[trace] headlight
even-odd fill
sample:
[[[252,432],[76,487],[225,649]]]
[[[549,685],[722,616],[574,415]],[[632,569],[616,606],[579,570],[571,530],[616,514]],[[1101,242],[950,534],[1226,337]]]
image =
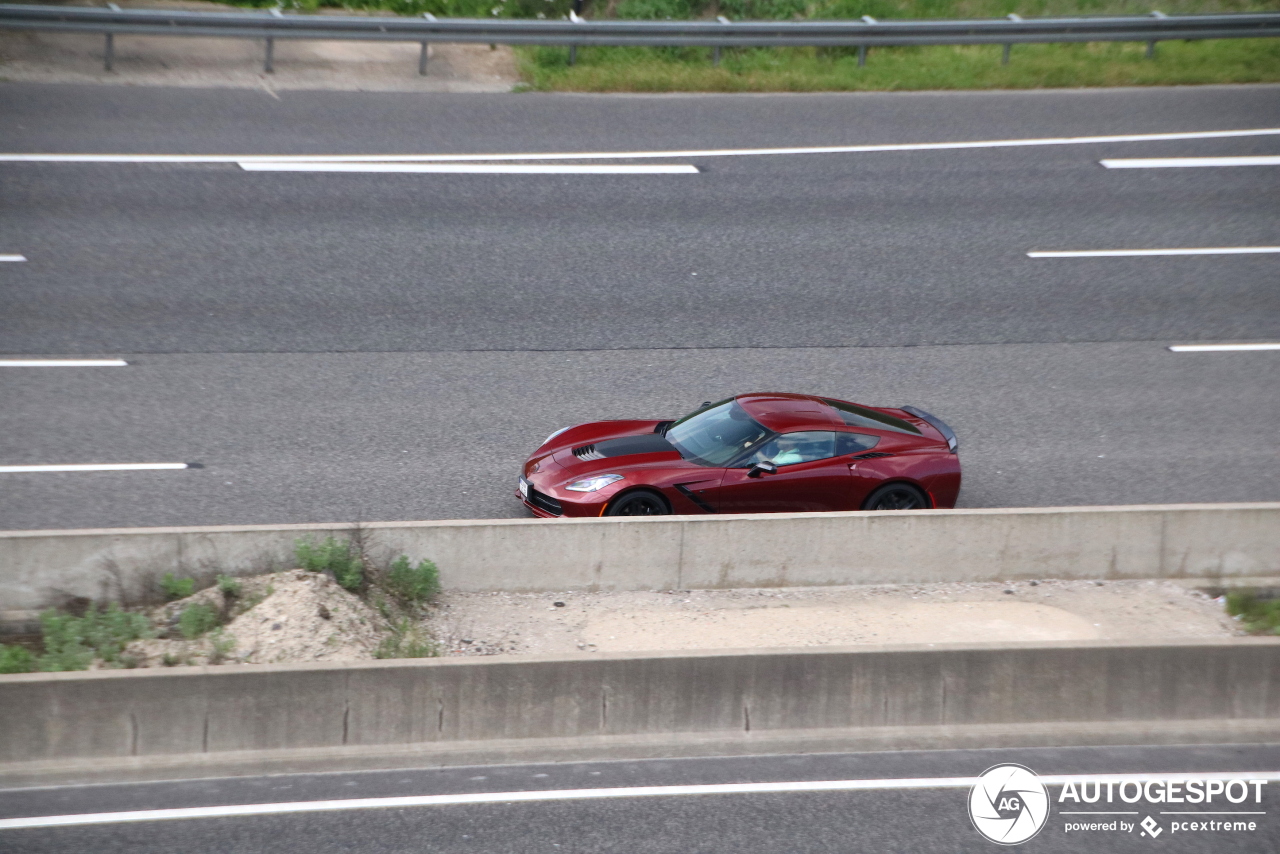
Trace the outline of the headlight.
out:
[[[577,481],[565,487],[568,491],[587,492],[594,492],[620,480],[624,479],[622,475],[618,474],[605,474]]]
[[[571,428],[566,426],[566,428],[562,428],[554,432],[547,437],[541,445],[545,445],[557,436]]]

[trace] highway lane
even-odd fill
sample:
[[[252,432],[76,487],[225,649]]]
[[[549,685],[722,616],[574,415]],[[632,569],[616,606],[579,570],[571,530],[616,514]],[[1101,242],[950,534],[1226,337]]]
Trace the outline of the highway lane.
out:
[[[518,462],[550,430],[589,418],[676,415],[705,400],[748,389],[805,389],[876,404],[915,403],[952,421],[965,440],[963,507],[1280,499],[1273,354],[1169,354],[1166,343],[1280,339],[1280,255],[1028,259],[1029,250],[1275,245],[1280,169],[1103,170],[1102,157],[1268,154],[1280,151],[1280,137],[1016,149],[696,159],[703,174],[672,176],[498,176],[247,174],[233,166],[0,164],[0,250],[29,258],[0,268],[0,352],[18,355],[123,356],[136,364],[123,369],[0,369],[0,463],[199,461],[203,471],[0,476],[0,528],[22,528],[518,516],[510,482]],[[441,96],[205,91],[0,84],[0,149],[11,151],[261,152],[518,151],[839,144],[1225,129],[1280,125],[1280,87],[1021,93],[630,98]]]
[[[231,165],[4,164],[4,240],[28,262],[5,267],[0,339],[8,353],[433,351],[724,347],[899,346],[925,344],[1259,338],[1280,332],[1279,256],[1032,259],[1029,250],[1274,245],[1280,167],[1109,171],[1097,164],[1102,157],[1280,151],[1280,137],[1026,149],[707,159],[704,174],[671,176],[493,176],[246,173]]]
[[[561,151],[785,146],[1161,132],[1273,126],[1280,115],[1280,85],[1163,87],[985,92],[945,92],[748,95],[638,95],[522,94],[517,96],[293,91],[275,93],[248,90],[0,83],[0,151],[115,152],[375,153]]]
[[[476,804],[0,831],[0,849],[29,852],[214,850],[232,852],[293,851],[674,852],[956,852],[993,850],[970,825],[965,805],[968,790],[954,787],[910,790],[678,796],[597,801]],[[584,788],[705,785],[721,783],[971,777],[998,763],[1017,762],[1042,775],[1231,772],[1274,772],[1280,759],[1276,746],[1208,746],[925,751],[523,765],[257,777],[0,791],[0,817],[61,815],[186,807],[482,792],[548,791]],[[1158,841],[1118,832],[1073,835],[1063,831],[1065,806],[1055,802],[1048,825],[1024,850],[1104,852],[1159,849],[1177,852],[1269,852],[1280,842],[1278,783],[1265,786],[1255,832],[1177,835],[1166,827]],[[1142,804],[1143,812],[1168,825],[1158,806]]]
[[[1155,343],[872,348],[427,353],[140,355],[126,368],[11,369],[0,377],[7,390],[0,458],[9,463],[192,461],[206,468],[186,471],[1,475],[0,524],[3,528],[75,527],[499,517],[525,513],[513,494],[515,473],[526,455],[556,428],[597,417],[674,417],[709,400],[747,389],[801,389],[883,405],[915,404],[947,419],[961,436],[964,477],[961,504],[969,507],[1198,501],[1280,500],[1280,467],[1267,426],[1280,416],[1275,384],[1276,353],[1172,353]]]

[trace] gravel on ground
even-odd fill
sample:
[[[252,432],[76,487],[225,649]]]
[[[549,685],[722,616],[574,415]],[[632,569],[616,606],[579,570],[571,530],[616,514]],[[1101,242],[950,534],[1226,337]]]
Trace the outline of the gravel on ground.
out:
[[[1153,640],[1231,637],[1245,634],[1218,601],[1189,584],[1165,581],[1045,581],[1036,582],[923,584],[846,587],[547,594],[447,593],[440,597],[430,620],[445,655],[529,655],[710,649],[1026,641]]]

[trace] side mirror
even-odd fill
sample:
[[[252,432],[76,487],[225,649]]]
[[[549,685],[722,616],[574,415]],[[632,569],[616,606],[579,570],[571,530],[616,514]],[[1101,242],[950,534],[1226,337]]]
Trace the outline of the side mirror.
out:
[[[771,461],[761,461],[754,464],[747,473],[747,477],[757,478],[764,474],[776,474],[779,468]]]

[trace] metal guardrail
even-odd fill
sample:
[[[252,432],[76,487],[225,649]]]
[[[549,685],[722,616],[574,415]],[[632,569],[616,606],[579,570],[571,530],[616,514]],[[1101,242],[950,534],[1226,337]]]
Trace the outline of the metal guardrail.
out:
[[[418,73],[425,74],[429,42],[526,45],[599,46],[698,46],[714,48],[717,62],[721,47],[858,47],[861,66],[870,47],[1003,44],[1006,64],[1011,44],[1117,41],[1146,42],[1151,56],[1156,41],[1280,37],[1280,13],[1168,16],[1156,11],[1147,16],[1024,19],[1014,14],[1005,19],[880,21],[867,16],[859,21],[653,21],[587,20],[571,14],[571,20],[496,19],[453,19],[286,14],[274,9],[267,12],[203,12],[119,8],[110,3],[107,8],[62,6],[0,5],[0,29],[95,33],[106,36],[105,68],[112,69],[113,35],[191,36],[265,39],[266,45],[265,71],[271,72],[274,39],[402,41],[422,43]]]

